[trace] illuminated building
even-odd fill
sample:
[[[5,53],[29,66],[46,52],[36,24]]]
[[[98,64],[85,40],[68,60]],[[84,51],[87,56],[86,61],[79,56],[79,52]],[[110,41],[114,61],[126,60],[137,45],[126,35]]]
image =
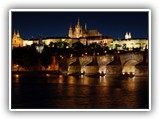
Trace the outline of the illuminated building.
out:
[[[23,41],[21,37],[20,38],[20,34],[18,30],[16,34],[15,30],[13,35],[12,42],[12,48],[17,47],[23,47]]]
[[[36,46],[36,48],[37,52],[42,53],[42,52],[44,48],[44,46],[42,42],[42,39],[40,37],[39,42]]]
[[[117,48],[119,50],[123,50],[128,49],[129,50],[133,50],[133,48],[141,48],[141,50],[148,49],[148,39],[146,38],[133,38],[131,37],[131,33],[126,32],[125,37],[124,39],[117,39],[113,41],[113,47],[112,45],[113,49]]]
[[[103,35],[96,30],[87,30],[87,24],[85,24],[85,27],[83,31],[83,29],[81,23],[80,25],[80,21],[78,18],[77,25],[75,25],[74,30],[73,30],[71,25],[70,24],[68,35],[70,38],[75,38],[86,37],[101,36]]]
[[[107,46],[111,49],[115,49],[115,48],[119,50],[133,50],[133,48],[140,48],[143,50],[147,48],[148,50],[148,39],[146,38],[132,38],[131,33],[132,32],[126,32],[124,39],[117,39],[113,41],[113,38],[110,36],[104,36],[97,30],[89,30],[87,29],[87,25],[86,23],[83,30],[83,28],[81,24],[80,25],[80,20],[78,19],[77,23],[72,29],[72,26],[70,25],[68,33],[68,37],[50,37],[42,38],[42,43],[45,45],[49,46],[51,43],[64,42],[68,43],[69,46],[66,46],[67,48],[72,47],[72,44],[78,42],[80,42],[85,45],[89,45],[93,43],[96,43],[102,46]],[[33,39],[23,40],[20,36],[19,32],[17,32],[17,35],[14,31],[12,42],[12,48],[21,46],[20,47],[29,45],[29,46],[33,44],[34,43],[38,44],[39,39]],[[53,45],[52,47],[54,47]]]
[[[110,46],[113,41],[113,38],[110,36],[102,36],[102,34],[96,30],[88,30],[87,27],[86,23],[83,31],[82,26],[80,23],[80,21],[78,18],[77,25],[76,24],[73,30],[71,26],[72,25],[70,25],[68,33],[68,37],[52,37],[42,38],[42,41],[44,44],[49,46],[51,42],[53,43],[62,42],[66,42],[70,45],[67,47],[72,47],[72,44],[77,42],[81,42],[82,44],[87,45],[94,43],[97,43],[103,46],[104,45]],[[20,41],[21,39],[21,44],[20,45],[16,43],[16,44],[14,43],[12,44],[14,47],[32,45],[33,43],[37,43],[38,45],[38,39],[34,39],[22,40],[22,38],[20,38],[20,34],[18,39],[15,37],[13,37],[14,39],[11,40],[15,41],[15,39]],[[20,43],[19,41],[18,43]]]

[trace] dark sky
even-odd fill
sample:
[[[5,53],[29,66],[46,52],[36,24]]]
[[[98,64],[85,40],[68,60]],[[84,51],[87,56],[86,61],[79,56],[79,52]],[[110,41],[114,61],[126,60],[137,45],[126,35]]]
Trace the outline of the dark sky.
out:
[[[24,12],[12,12],[12,34],[15,29],[15,31],[19,30],[20,34],[23,39],[34,38],[39,38],[40,34],[43,37],[56,37],[60,36],[63,37],[67,37],[68,35],[68,31],[70,24],[73,26],[77,23],[77,19],[80,18],[80,22],[84,29],[84,24],[87,23],[87,27],[89,30],[94,29],[96,29],[105,36],[111,36],[115,39],[120,38],[124,38],[125,33],[127,32],[131,32],[132,36],[132,38],[148,38],[148,25],[149,27],[148,20],[148,12],[96,12],[46,12],[26,12],[22,11]]]

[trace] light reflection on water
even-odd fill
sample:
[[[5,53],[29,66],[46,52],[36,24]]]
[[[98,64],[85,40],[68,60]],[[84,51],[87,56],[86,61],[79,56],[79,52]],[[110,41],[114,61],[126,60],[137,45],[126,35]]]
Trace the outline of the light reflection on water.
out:
[[[112,108],[114,109],[119,108],[123,109],[130,108],[135,109],[148,108],[148,99],[149,101],[148,94],[148,78],[144,77],[135,77],[126,79],[109,77],[105,76],[96,77],[78,76],[77,77],[71,76],[67,76],[65,77],[61,75],[55,76],[47,75],[47,77],[39,78],[16,76],[12,77],[12,108],[80,108],[107,108],[105,109]]]

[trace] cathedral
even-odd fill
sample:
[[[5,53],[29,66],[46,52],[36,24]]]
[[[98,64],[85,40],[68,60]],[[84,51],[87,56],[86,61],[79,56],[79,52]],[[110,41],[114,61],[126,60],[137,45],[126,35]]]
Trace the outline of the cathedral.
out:
[[[101,36],[103,35],[101,34],[96,30],[87,30],[87,24],[85,24],[84,31],[81,24],[80,26],[80,21],[78,17],[77,25],[75,25],[74,30],[70,24],[68,35],[70,38],[75,38],[86,37]]]

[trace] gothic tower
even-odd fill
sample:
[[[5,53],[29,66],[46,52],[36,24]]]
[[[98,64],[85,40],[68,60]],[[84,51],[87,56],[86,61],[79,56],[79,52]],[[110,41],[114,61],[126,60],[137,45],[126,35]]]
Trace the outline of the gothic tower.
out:
[[[71,39],[73,37],[73,33],[71,25],[70,24],[68,35]]]
[[[129,32],[130,33],[126,32],[125,37],[125,39],[131,39],[131,33]]]
[[[131,39],[131,33],[129,32],[128,38]]]
[[[17,38],[20,38],[20,34],[18,29],[17,34]]]
[[[82,27],[81,27],[79,18],[78,17],[77,25],[75,27],[74,33],[74,37],[78,38],[82,36]]]
[[[87,24],[85,24],[85,30],[87,30]]]

